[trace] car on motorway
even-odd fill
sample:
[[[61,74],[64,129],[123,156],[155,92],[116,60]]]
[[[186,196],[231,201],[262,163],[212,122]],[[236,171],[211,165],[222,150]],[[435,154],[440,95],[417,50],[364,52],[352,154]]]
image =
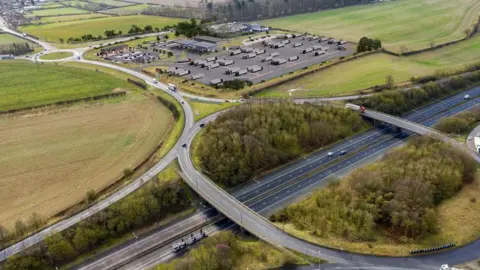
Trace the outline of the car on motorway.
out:
[[[470,94],[469,96],[468,94],[464,96],[464,98],[465,100],[470,99]]]
[[[340,153],[340,155],[344,155],[348,152],[346,150],[342,150]]]
[[[334,152],[328,152],[327,156],[328,154],[328,157],[332,157],[334,154]]]

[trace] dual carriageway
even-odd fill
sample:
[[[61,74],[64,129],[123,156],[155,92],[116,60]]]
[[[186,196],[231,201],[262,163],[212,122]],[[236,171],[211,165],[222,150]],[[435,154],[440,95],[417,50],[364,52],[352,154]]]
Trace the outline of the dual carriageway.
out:
[[[412,132],[431,135],[441,139],[447,139],[418,124],[430,125],[440,118],[451,115],[476,106],[479,102],[480,87],[467,91],[474,99],[463,103],[463,94],[457,95],[413,113],[405,117],[412,122],[367,110],[365,116],[377,119],[411,131],[395,134],[387,132],[392,127],[388,124],[380,129],[374,129],[352,137],[347,141],[335,145],[329,151],[346,150],[348,154],[341,157],[327,157],[323,151],[312,154],[308,159],[297,161],[253,184],[230,194],[221,189],[195,169],[191,161],[189,148],[185,149],[179,146],[185,142],[189,145],[194,136],[200,129],[199,125],[194,125],[192,110],[182,96],[219,102],[225,101],[209,98],[197,97],[183,93],[171,93],[166,85],[152,83],[150,78],[146,75],[110,64],[80,59],[78,61],[116,69],[137,77],[170,94],[181,104],[186,116],[184,131],[174,148],[155,166],[128,186],[83,212],[48,228],[7,249],[0,252],[0,261],[40,241],[49,234],[63,230],[105,208],[137,189],[178,157],[185,181],[207,201],[227,217],[258,237],[279,247],[292,249],[305,254],[340,263],[351,264],[400,266],[417,269],[436,268],[445,262],[453,264],[470,260],[478,257],[480,241],[473,242],[477,247],[476,252],[470,245],[454,250],[438,254],[418,257],[390,258],[355,254],[321,247],[290,236],[260,215],[270,213],[285,201],[302,195],[303,191],[323,183],[331,176],[342,172],[384,152],[385,150],[401,143]],[[175,232],[192,230],[191,225],[201,227],[206,223],[218,220],[203,230],[207,232],[223,229],[234,224],[226,220],[214,209],[207,209],[203,212],[195,215],[173,226],[177,226]],[[80,269],[107,269],[98,267],[113,266],[105,261],[97,264],[94,260],[90,265],[85,265]],[[214,114],[202,120],[202,124],[213,121],[219,114]],[[135,254],[141,245],[138,241],[127,254]],[[110,254],[118,260],[120,250]],[[133,262],[127,260],[125,266]],[[186,224],[182,231],[182,223]],[[460,255],[457,251],[463,249]],[[459,256],[452,256],[455,252]],[[162,258],[167,256],[156,256]]]

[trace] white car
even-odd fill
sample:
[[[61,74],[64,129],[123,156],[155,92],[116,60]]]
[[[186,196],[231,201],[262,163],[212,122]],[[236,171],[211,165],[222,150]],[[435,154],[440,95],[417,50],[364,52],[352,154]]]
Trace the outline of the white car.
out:
[[[328,152],[328,157],[332,157],[334,154],[334,152]]]
[[[464,99],[470,99],[470,95],[466,95],[465,94]]]
[[[472,140],[472,136],[468,136],[468,140]]]

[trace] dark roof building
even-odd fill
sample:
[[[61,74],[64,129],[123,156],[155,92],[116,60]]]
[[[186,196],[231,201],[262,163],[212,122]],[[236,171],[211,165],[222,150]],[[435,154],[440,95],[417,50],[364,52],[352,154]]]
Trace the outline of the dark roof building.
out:
[[[198,36],[193,38],[195,39],[193,40],[200,42],[204,42],[213,43],[218,44],[216,43],[221,43],[223,40],[219,38],[207,36]]]

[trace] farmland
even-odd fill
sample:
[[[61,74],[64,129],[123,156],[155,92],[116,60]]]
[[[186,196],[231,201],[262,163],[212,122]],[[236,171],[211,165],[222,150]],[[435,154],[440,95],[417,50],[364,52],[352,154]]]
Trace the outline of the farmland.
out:
[[[115,6],[120,7],[125,6],[132,5],[132,3],[125,2],[113,0],[89,0],[89,2],[98,3],[98,4],[102,3],[111,6]]]
[[[63,22],[81,20],[98,18],[107,17],[108,17],[108,15],[95,13],[89,13],[85,14],[74,15],[62,16],[58,16],[42,17],[38,22],[45,23]]]
[[[15,43],[26,43],[26,42],[30,44],[30,45],[34,45],[30,42],[27,42],[27,41],[18,37],[8,34],[0,34],[0,45],[5,45]]]
[[[44,9],[59,8],[64,7],[64,6],[58,3],[50,2],[46,2],[48,3],[44,3],[40,5],[40,9]]]
[[[95,72],[87,70],[67,67],[60,67],[53,65],[46,64],[20,63],[12,61],[2,61],[0,64],[0,79],[4,82],[0,90],[0,111],[22,108],[46,104],[50,104],[58,101],[69,100],[110,93],[116,88],[129,89],[134,88],[126,82],[107,75],[101,72]],[[34,84],[29,83],[34,79]]]
[[[470,28],[477,19],[480,11],[480,2],[475,0],[433,0],[427,1],[403,0],[375,4],[356,6],[274,19],[262,21],[259,23],[273,27],[303,32],[307,31],[312,33],[340,38],[356,42],[363,36],[381,39],[386,48],[397,52],[415,50],[428,47],[432,45],[465,37],[465,30]]]
[[[125,15],[137,14],[141,13],[144,9],[148,7],[150,5],[144,4],[138,4],[140,5],[135,5],[124,7],[106,10],[105,12],[110,14]]]
[[[81,9],[79,9],[70,7],[66,7],[64,8],[46,9],[42,9],[31,12],[33,13],[29,13],[25,16],[30,17],[37,16],[41,17],[46,16],[53,16],[71,14],[82,14],[87,13],[89,12]]]
[[[87,20],[83,20],[48,24],[36,26],[33,25],[20,27],[20,31],[28,33],[48,41],[58,42],[59,38],[67,39],[73,36],[78,37],[87,34],[91,34],[94,36],[103,35],[105,30],[110,30],[114,29],[117,31],[121,30],[122,32],[127,33],[133,23],[141,27],[148,25],[161,28],[167,25],[171,25],[184,20],[182,19],[173,18],[154,16],[136,15],[134,16],[110,17]]]
[[[132,169],[149,155],[164,137],[170,121],[170,111],[154,99],[148,98],[138,93],[129,93],[126,98],[117,98],[110,100],[104,100],[47,110],[37,110],[26,113],[0,117],[0,148],[10,155],[2,155],[0,161],[0,224],[9,227],[18,219],[27,219],[34,211],[44,217],[48,217],[76,203],[85,197],[86,190],[98,190],[110,184],[121,177],[124,169]]]
[[[433,51],[419,54],[407,57],[399,57],[383,54],[377,54],[365,57],[335,66],[331,68],[302,77],[264,91],[258,96],[283,97],[291,96],[295,97],[336,95],[350,92],[378,85],[385,84],[385,76],[392,75],[397,83],[409,80],[413,76],[420,76],[433,73],[437,70],[448,69],[459,67],[474,62],[480,61],[480,35],[477,35],[470,39],[451,46],[446,47]]]

